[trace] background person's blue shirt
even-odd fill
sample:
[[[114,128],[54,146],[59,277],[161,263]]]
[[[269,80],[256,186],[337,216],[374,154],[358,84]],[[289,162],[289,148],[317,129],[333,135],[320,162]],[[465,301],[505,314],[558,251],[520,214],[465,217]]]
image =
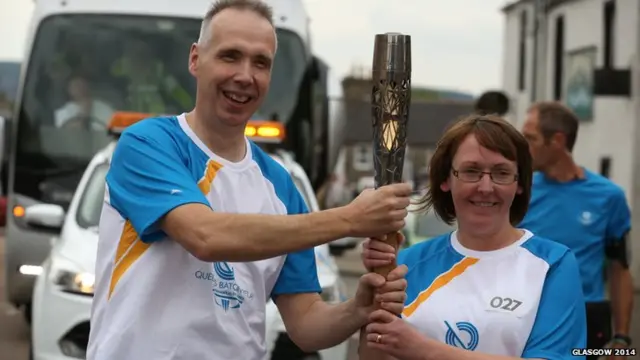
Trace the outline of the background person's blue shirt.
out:
[[[585,169],[584,178],[562,183],[548,178],[541,172],[534,173],[531,199],[528,213],[519,227],[530,230],[536,235],[564,244],[574,252],[579,265],[585,299],[589,302],[602,301],[605,297],[603,272],[605,257],[605,244],[610,241],[619,241],[631,228],[631,215],[623,189],[603,176]]]

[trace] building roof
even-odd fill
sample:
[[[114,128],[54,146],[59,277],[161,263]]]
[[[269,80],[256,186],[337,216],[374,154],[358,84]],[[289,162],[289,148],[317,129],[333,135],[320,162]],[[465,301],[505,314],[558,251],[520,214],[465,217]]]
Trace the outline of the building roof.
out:
[[[541,9],[548,12],[555,7],[569,2],[580,1],[578,0],[513,0],[508,3],[500,9],[504,13],[514,10],[518,6],[522,4],[529,3],[534,3],[534,1],[540,1]]]
[[[411,146],[432,146],[436,144],[444,130],[450,123],[463,116],[471,114],[474,110],[473,102],[427,102],[411,103],[407,135],[407,144]],[[346,119],[344,144],[347,145],[355,143],[372,142],[372,132],[371,106],[369,101],[350,100],[345,102]]]
[[[502,7],[501,10],[504,13],[508,12],[512,10],[519,5],[528,2],[532,1],[530,0],[515,0],[509,2]]]

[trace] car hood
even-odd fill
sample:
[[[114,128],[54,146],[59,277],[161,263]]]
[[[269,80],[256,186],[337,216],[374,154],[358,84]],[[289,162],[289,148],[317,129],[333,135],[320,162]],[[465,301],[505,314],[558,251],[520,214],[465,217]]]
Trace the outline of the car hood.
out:
[[[97,228],[93,229],[87,229],[76,226],[65,226],[60,236],[60,240],[53,245],[57,253],[76,264],[83,271],[93,273],[95,270],[96,257],[98,245],[98,235]]]
[[[321,247],[315,248],[315,254],[316,264],[318,275],[318,279],[321,287],[324,288],[329,287],[334,285],[338,279],[339,271],[333,257],[329,254],[328,249],[325,253],[325,249]]]

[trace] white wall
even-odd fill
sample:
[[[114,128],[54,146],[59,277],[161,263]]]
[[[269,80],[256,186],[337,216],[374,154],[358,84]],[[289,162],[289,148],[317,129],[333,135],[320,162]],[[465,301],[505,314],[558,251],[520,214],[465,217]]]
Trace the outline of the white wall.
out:
[[[615,97],[596,97],[594,101],[594,120],[582,122],[574,152],[577,161],[592,170],[598,171],[600,158],[604,156],[612,156],[611,179],[626,189],[630,200],[632,185],[632,146],[634,142],[635,118],[635,104],[631,98]],[[555,28],[555,18],[562,14],[565,18],[565,53],[593,45],[597,50],[597,59],[596,66],[602,66],[603,20],[602,12],[604,0],[582,0],[570,2],[552,9],[546,16],[549,21],[541,26],[543,42],[545,32],[549,35],[545,44],[539,47],[541,54],[538,64],[538,71],[541,75],[537,85],[540,90],[538,100],[553,100],[553,66],[548,66],[553,64]],[[506,15],[504,88],[514,104],[508,118],[517,126],[521,126],[531,99],[532,59],[527,57],[527,79],[525,91],[518,91],[518,48],[520,12],[525,8],[529,10],[530,16],[529,25],[533,25],[533,7],[532,2],[516,7]],[[617,41],[615,48],[615,66],[627,68],[633,63],[636,50],[637,35],[636,28],[639,17],[638,0],[617,0],[615,35]],[[533,52],[533,34],[530,30],[527,45],[528,56]]]
[[[640,132],[636,119],[640,118],[640,104],[631,97],[596,97],[593,104],[594,119],[581,123],[577,141],[574,150],[574,156],[577,162],[598,173],[601,157],[610,156],[612,160],[610,178],[624,188],[631,207],[637,209],[633,219],[634,258],[640,258],[640,184],[640,168]],[[552,100],[554,86],[555,22],[557,15],[563,15],[565,24],[565,65],[567,53],[583,48],[592,46],[596,48],[596,68],[604,64],[603,53],[603,11],[605,0],[576,0],[555,7],[545,15],[540,27],[539,59],[537,69],[539,74],[537,100]],[[513,7],[506,13],[503,87],[513,103],[508,119],[521,128],[531,96],[533,32],[529,31],[527,51],[527,79],[525,91],[518,91],[519,24],[521,11],[527,8],[530,14],[529,26],[533,28],[533,0]],[[640,69],[638,55],[639,44],[640,0],[617,0],[614,27],[614,67]],[[640,288],[640,264],[636,261],[634,265],[636,284]],[[635,73],[634,94],[640,89],[640,75]]]
[[[505,44],[503,48],[503,89],[510,99],[510,112],[506,116],[514,125],[520,128],[522,124],[522,117],[530,103],[531,95],[529,91],[531,87],[532,71],[532,60],[531,56],[533,48],[532,32],[533,26],[533,7],[532,2],[521,4],[505,15],[505,31],[504,38]],[[526,72],[525,85],[525,91],[520,91],[518,87],[519,75],[519,50],[520,28],[520,19],[522,11],[527,11],[528,25],[526,51],[527,55],[525,65]]]
[[[35,2],[34,0],[0,0],[0,35],[0,45],[0,60],[22,60],[25,49],[26,38],[31,16]]]
[[[582,123],[574,152],[575,157],[578,162],[595,171],[599,169],[600,156],[608,156],[612,157],[611,179],[627,190],[627,195],[631,201],[632,173],[632,152],[635,112],[634,103],[631,98],[615,97],[596,97],[594,101],[594,120]],[[603,63],[603,8],[604,0],[583,0],[571,2],[553,9],[548,15],[547,30],[551,40],[555,38],[555,18],[559,15],[565,15],[565,53],[594,45],[597,49],[596,67],[601,67]],[[637,43],[635,30],[638,19],[637,0],[617,0],[616,6],[614,67],[630,68],[637,47],[630,45]],[[553,67],[548,65],[545,77],[545,99],[553,99]],[[554,56],[553,41],[548,41],[546,62],[551,65]]]

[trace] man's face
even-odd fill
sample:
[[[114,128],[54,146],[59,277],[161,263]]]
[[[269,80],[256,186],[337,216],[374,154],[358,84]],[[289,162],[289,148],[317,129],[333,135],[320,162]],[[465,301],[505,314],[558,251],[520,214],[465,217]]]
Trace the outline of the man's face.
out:
[[[528,142],[530,151],[533,161],[533,171],[539,171],[543,170],[552,158],[553,154],[551,147],[545,139],[540,129],[537,109],[527,112],[527,117],[523,126],[522,131],[523,135]]]
[[[261,104],[268,90],[271,74],[271,66],[275,55],[276,43],[274,28],[268,21],[254,12],[232,9],[227,9],[216,15],[210,25],[210,39],[208,43],[192,46],[190,57],[190,72],[197,78],[199,97],[209,104],[209,113],[218,120],[230,126],[244,126]]]
[[[85,99],[89,97],[89,90],[87,82],[83,78],[75,77],[69,83],[69,94],[71,99],[75,101],[80,101]]]

